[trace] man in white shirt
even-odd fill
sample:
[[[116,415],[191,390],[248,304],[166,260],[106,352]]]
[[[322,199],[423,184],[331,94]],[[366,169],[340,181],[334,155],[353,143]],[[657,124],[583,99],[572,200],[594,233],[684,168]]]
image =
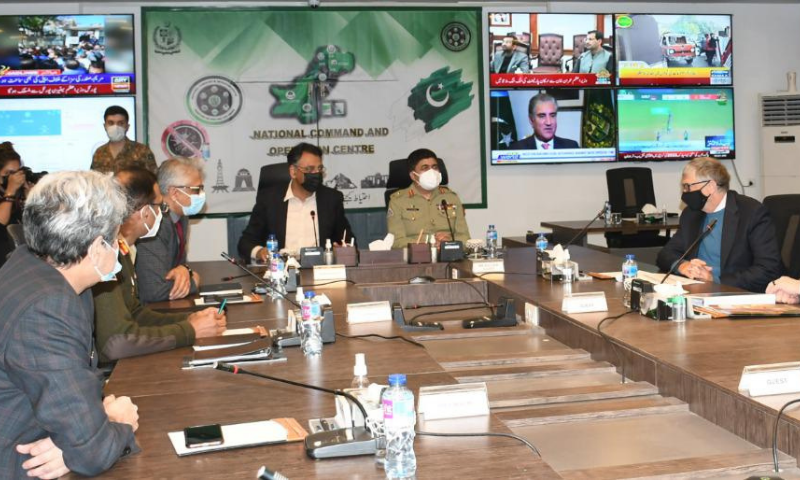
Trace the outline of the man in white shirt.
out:
[[[239,254],[244,258],[264,262],[267,258],[266,241],[270,234],[275,235],[281,249],[296,253],[303,247],[323,245],[328,238],[334,243],[345,237],[348,241],[352,236],[352,230],[344,214],[343,193],[323,185],[324,168],[321,149],[308,143],[300,143],[291,149],[287,157],[288,167],[291,180],[287,187],[279,186],[270,188],[261,193],[252,212],[249,222],[238,243]]]

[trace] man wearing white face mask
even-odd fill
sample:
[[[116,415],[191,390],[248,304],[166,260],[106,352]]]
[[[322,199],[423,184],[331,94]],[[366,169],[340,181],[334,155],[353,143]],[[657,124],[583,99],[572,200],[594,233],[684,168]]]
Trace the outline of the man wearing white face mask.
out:
[[[176,157],[165,161],[160,166],[158,172],[158,181],[168,212],[160,221],[161,227],[152,237],[142,237],[137,244],[136,272],[139,278],[139,298],[144,304],[183,298],[190,294],[196,293],[200,283],[200,276],[190,268],[186,261],[186,245],[188,237],[188,216],[200,213],[205,201],[202,163],[195,159]]]
[[[95,331],[96,345],[102,362],[111,362],[122,358],[167,350],[192,344],[196,338],[219,335],[225,330],[226,318],[224,314],[218,316],[216,308],[210,308],[188,315],[184,313],[160,313],[143,306],[138,299],[139,280],[136,275],[133,264],[136,252],[133,246],[136,241],[146,235],[151,235],[160,229],[157,221],[162,199],[154,174],[141,168],[135,167],[119,171],[116,176],[126,193],[133,208],[131,212],[120,227],[118,255],[119,274],[116,281],[99,284],[93,288],[95,303]]]
[[[91,166],[92,170],[103,172],[115,172],[125,167],[139,166],[155,173],[157,169],[154,155],[148,146],[128,139],[126,135],[129,128],[129,113],[121,106],[112,106],[107,108],[104,114],[104,127],[109,138],[109,142],[99,147],[94,153]]]
[[[409,175],[413,183],[409,188],[399,190],[391,195],[387,216],[388,231],[395,236],[393,248],[403,248],[409,243],[415,243],[422,232],[424,242],[427,235],[434,235],[437,245],[444,241],[456,240],[464,242],[470,238],[462,204],[458,196],[447,187],[440,185],[442,179],[436,154],[429,149],[417,149],[408,156]],[[451,238],[450,229],[451,224],[455,234],[455,239]],[[443,207],[442,201],[446,202],[447,208]]]

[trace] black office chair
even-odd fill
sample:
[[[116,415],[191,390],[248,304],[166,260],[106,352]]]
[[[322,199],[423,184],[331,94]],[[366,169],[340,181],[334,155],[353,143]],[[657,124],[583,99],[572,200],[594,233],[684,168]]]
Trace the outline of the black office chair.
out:
[[[774,224],[782,261],[787,274],[794,278],[800,278],[800,194],[786,194],[765,197],[763,203],[769,212]]]
[[[289,174],[289,164],[284,162],[262,166],[260,173],[257,193],[256,204],[259,201],[263,192],[270,187],[283,185],[284,188],[287,188],[291,178]]]
[[[623,218],[635,217],[646,203],[656,205],[651,169],[644,167],[628,167],[624,168],[610,169],[606,171],[608,194],[612,212],[621,212]],[[632,248],[655,247],[663,246],[668,241],[668,237],[660,236],[658,231],[644,231],[633,234],[626,234],[618,232],[608,232],[605,236],[609,248]]]
[[[387,180],[386,190],[384,194],[386,207],[388,207],[391,194],[398,190],[409,187],[412,183],[408,169],[407,159],[390,160],[389,167],[389,176]],[[441,185],[448,185],[449,179],[445,163],[441,158],[438,158],[439,169],[442,176]]]

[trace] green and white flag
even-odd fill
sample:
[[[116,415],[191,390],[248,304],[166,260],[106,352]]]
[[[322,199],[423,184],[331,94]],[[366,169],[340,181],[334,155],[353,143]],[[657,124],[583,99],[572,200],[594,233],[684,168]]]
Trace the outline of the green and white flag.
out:
[[[413,109],[415,118],[424,122],[426,132],[443,127],[455,116],[469,108],[475,95],[470,94],[472,87],[472,82],[466,83],[461,80],[461,70],[450,72],[448,67],[443,67],[425,78],[421,79],[411,91],[408,101],[408,106]]]

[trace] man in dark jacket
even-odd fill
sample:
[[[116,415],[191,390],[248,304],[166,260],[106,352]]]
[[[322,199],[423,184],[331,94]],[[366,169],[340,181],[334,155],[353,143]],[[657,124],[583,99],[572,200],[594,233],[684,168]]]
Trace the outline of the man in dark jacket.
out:
[[[657,265],[663,270],[674,270],[686,277],[703,281],[719,283],[755,292],[763,292],[770,281],[780,276],[782,267],[773,224],[765,207],[759,202],[729,189],[730,176],[726,169],[719,161],[706,157],[700,157],[689,162],[683,170],[682,183],[683,193],[682,200],[687,206],[680,216],[680,229],[665,246],[657,257]],[[694,251],[690,252],[680,264],[674,264],[697,237],[711,225],[716,219],[716,223]]]

